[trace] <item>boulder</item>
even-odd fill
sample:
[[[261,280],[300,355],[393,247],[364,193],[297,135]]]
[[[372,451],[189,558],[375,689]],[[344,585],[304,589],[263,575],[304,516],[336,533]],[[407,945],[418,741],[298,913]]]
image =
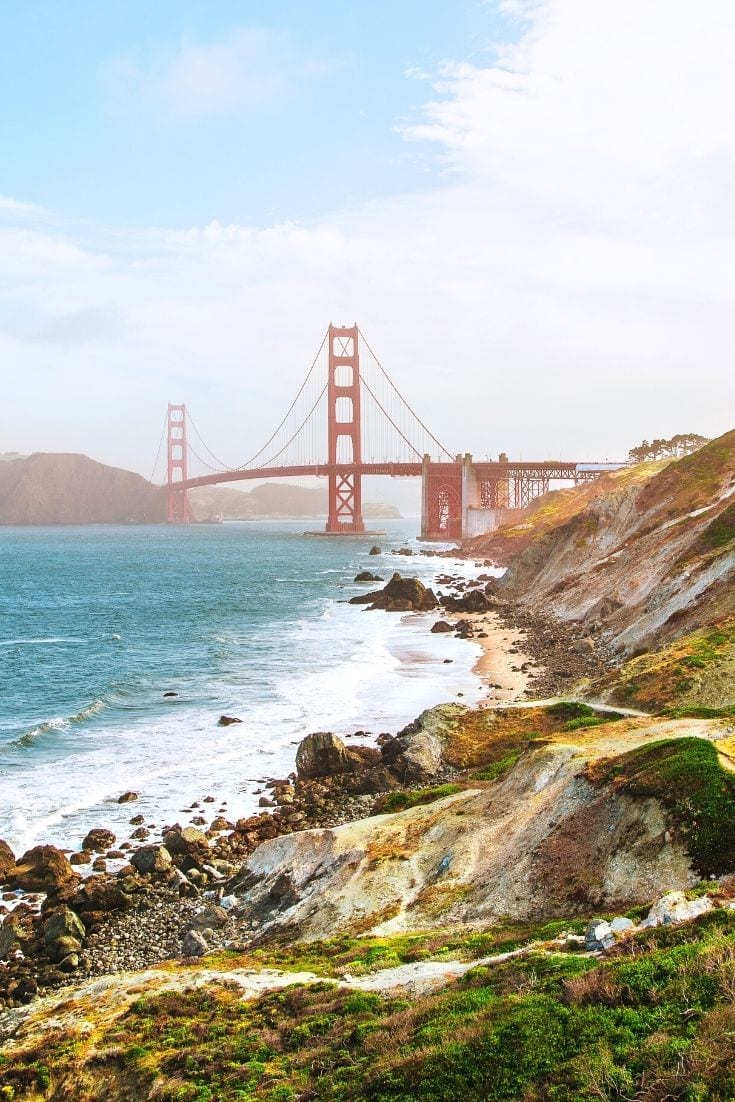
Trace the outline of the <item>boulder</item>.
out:
[[[394,774],[404,783],[422,783],[431,779],[445,767],[444,746],[448,737],[461,718],[469,710],[462,704],[443,704],[424,711],[418,718],[408,725],[393,739],[383,744],[381,750],[385,764],[389,765]]]
[[[382,550],[379,546],[375,545],[370,549],[369,554],[371,556],[376,556],[382,554]]]
[[[709,896],[705,895],[688,901],[683,891],[672,891],[667,893],[652,906],[647,917],[640,924],[642,928],[646,928],[689,921],[712,910],[714,905]]]
[[[78,955],[82,948],[81,942],[76,938],[71,936],[65,935],[50,943],[46,946],[48,955],[52,962],[61,964],[63,962],[69,970],[73,969],[79,966],[79,957]]]
[[[4,840],[0,840],[0,883],[4,882],[9,873],[15,867],[15,857],[13,852],[9,845]]]
[[[434,593],[426,588],[421,581],[415,578],[404,578],[396,571],[390,580],[382,590],[352,597],[349,603],[358,604],[368,604],[374,609],[382,609],[388,611],[416,611],[436,607],[437,599]]]
[[[299,745],[296,756],[296,765],[299,778],[304,779],[329,776],[350,771],[362,763],[362,759],[348,749],[340,739],[330,732],[316,732],[307,736]]]
[[[216,905],[207,906],[197,913],[191,921],[191,929],[198,932],[208,929],[219,929],[226,925],[228,918],[227,912],[223,907]]]
[[[134,791],[126,791],[118,797],[117,803],[121,804],[136,801],[139,797],[138,793]]]
[[[474,589],[464,595],[461,602],[462,607],[465,611],[475,613],[487,611],[490,606],[487,596],[480,590]]]
[[[6,959],[18,946],[16,928],[14,924],[6,920],[0,927],[0,960]]]
[[[169,853],[176,856],[189,857],[195,857],[209,854],[209,842],[205,833],[193,826],[187,826],[182,828],[175,828],[166,832],[163,837],[164,845]]]
[[[83,851],[72,853],[69,859],[72,865],[85,865],[91,862],[93,856],[91,852],[84,850]]]
[[[64,907],[54,913],[46,922],[43,929],[43,938],[48,949],[62,938],[76,939],[78,949],[85,938],[86,932],[85,927],[76,913],[68,908]],[[58,955],[55,959],[62,959]]]
[[[137,871],[143,874],[150,874],[167,872],[171,868],[172,862],[171,854],[165,846],[156,844],[141,847],[131,855],[130,862]]]
[[[181,952],[184,957],[197,957],[202,956],[208,951],[208,944],[205,938],[196,930],[190,929],[184,936],[182,943]]]
[[[592,920],[588,925],[585,933],[584,946],[585,950],[592,952],[601,951],[610,947],[615,943],[615,935],[611,928],[610,924],[604,920]]]
[[[102,853],[111,848],[114,844],[116,840],[115,834],[107,828],[98,827],[90,830],[84,839],[82,845],[83,851],[91,851],[97,853]]]
[[[222,714],[219,719],[217,725],[223,727],[229,726],[235,724],[240,724],[243,722],[240,718]]]
[[[15,867],[7,877],[7,882],[13,887],[29,892],[54,893],[74,884],[79,878],[64,853],[52,845],[40,845],[28,850],[18,861]]]
[[[354,579],[355,583],[364,582],[374,582],[383,580],[381,577],[367,570],[359,572]]]
[[[454,629],[453,625],[443,620],[438,620],[433,625],[431,629],[431,633],[443,633],[452,632]]]
[[[106,876],[92,876],[85,880],[80,886],[73,900],[74,909],[84,916],[90,913],[108,913],[128,910],[132,907],[133,903],[130,897],[120,886],[120,880]],[[120,869],[120,879],[125,880],[125,874]]]

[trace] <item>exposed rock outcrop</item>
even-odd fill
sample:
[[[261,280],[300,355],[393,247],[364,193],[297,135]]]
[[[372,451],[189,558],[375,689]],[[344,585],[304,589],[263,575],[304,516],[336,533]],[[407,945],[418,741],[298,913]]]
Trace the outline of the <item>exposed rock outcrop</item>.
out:
[[[735,430],[684,458],[662,467],[633,469],[601,484],[585,505],[553,527],[546,524],[531,532],[527,546],[514,558],[496,590],[523,608],[549,612],[565,621],[574,621],[582,634],[599,637],[619,653],[627,655],[641,648],[648,649],[735,613]]]
[[[673,888],[688,889],[699,877],[681,835],[672,827],[667,809],[657,798],[617,791],[614,779],[594,784],[581,771],[586,761],[679,733],[694,733],[691,723],[668,721],[654,728],[649,725],[578,742],[565,733],[525,753],[499,781],[481,790],[469,789],[430,804],[329,829],[304,831],[263,843],[247,860],[234,886],[243,913],[266,932],[282,929],[307,940],[328,936],[335,929],[383,934],[428,928],[440,913],[443,923],[478,924],[504,919],[526,921],[576,913],[624,910]],[[718,732],[703,722],[695,729],[704,736]],[[432,738],[430,721],[422,733]]]
[[[421,581],[415,578],[406,578],[395,572],[390,580],[382,590],[357,595],[350,599],[351,604],[367,604],[372,609],[382,609],[388,611],[419,611],[430,610],[436,607],[438,603],[436,596],[430,588],[425,587]]]

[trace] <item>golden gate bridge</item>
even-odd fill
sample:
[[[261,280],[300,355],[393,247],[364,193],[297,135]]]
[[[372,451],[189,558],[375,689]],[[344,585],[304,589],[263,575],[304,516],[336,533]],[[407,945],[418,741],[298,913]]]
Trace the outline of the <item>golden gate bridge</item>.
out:
[[[458,540],[498,526],[556,484],[587,481],[624,464],[569,461],[512,461],[502,454],[497,461],[475,461],[470,454],[452,455],[423,422],[397,388],[357,326],[341,327],[330,324],[305,378],[281,422],[259,450],[237,468],[223,464],[204,441],[184,404],[169,403],[161,443],[166,436],[166,471],[167,519],[171,524],[188,524],[193,518],[187,491],[195,488],[245,480],[309,476],[326,477],[328,484],[328,512],[325,535],[352,536],[366,533],[362,512],[362,478],[370,475],[422,478],[421,537],[430,540]]]

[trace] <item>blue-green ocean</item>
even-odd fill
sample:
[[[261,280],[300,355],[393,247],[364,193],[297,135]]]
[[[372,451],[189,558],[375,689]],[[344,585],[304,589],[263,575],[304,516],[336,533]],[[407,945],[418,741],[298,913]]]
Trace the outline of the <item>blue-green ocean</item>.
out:
[[[130,834],[129,816],[142,812],[151,825],[186,820],[181,811],[209,794],[234,817],[254,810],[263,778],[287,775],[293,768],[296,743],[312,730],[331,730],[338,733],[396,731],[426,707],[463,693],[466,704],[479,699],[483,688],[472,668],[479,652],[475,644],[428,632],[431,617],[370,612],[344,602],[361,588],[352,581],[357,570],[370,568],[387,578],[394,569],[429,581],[450,565],[446,559],[367,557],[375,537],[344,540],[304,536],[305,523],[276,521],[187,527],[0,528],[0,834],[19,850],[40,841],[75,846],[91,825],[110,825],[121,841]],[[390,521],[380,542],[386,551],[412,541],[417,521]],[[137,804],[118,805],[117,797],[129,788],[141,794]],[[216,722],[223,712],[241,718],[241,724],[220,728]]]

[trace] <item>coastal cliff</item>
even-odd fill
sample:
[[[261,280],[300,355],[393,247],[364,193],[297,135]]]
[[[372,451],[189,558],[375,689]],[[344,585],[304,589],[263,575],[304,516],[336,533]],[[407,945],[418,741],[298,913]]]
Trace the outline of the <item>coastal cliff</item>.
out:
[[[268,781],[258,814],[231,822],[219,814],[169,826],[138,849],[116,850],[112,832],[92,831],[71,861],[49,846],[16,856],[0,847],[6,891],[38,891],[37,903],[23,903],[3,922],[3,1080],[8,1099],[158,1099],[194,1102],[248,1098],[271,1102],[449,1102],[460,1095],[471,1102],[713,1099],[735,1097],[732,1000],[735,963],[735,645],[733,493],[735,489],[735,432],[682,460],[630,469],[597,485],[540,500],[525,528],[502,531],[467,553],[510,563],[503,579],[483,574],[466,581],[438,574],[436,594],[395,573],[384,588],[351,599],[369,615],[424,617],[465,638],[487,639],[493,623],[518,630],[509,654],[533,653],[526,684],[550,647],[569,656],[564,699],[515,701],[472,709],[455,702],[429,710],[395,735],[383,732],[372,745],[348,745],[331,732],[314,732],[300,743],[293,775]],[[594,656],[589,677],[574,686],[575,656]],[[94,874],[81,881],[74,868],[92,863]]]

